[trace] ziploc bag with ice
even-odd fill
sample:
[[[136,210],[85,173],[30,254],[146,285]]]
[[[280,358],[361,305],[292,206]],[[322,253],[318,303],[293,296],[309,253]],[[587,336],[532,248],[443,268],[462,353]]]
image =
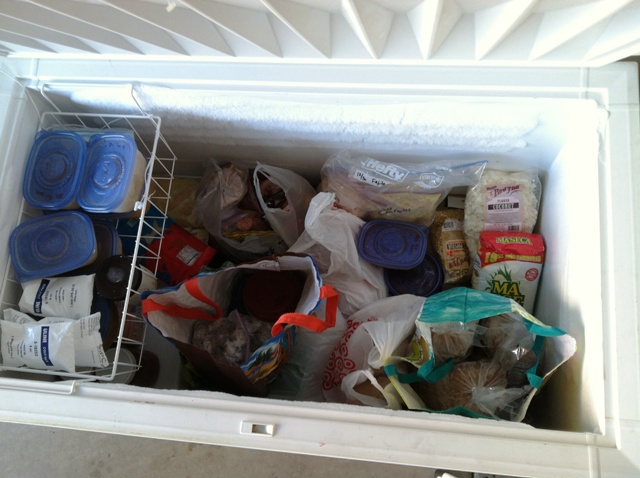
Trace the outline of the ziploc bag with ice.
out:
[[[319,191],[335,192],[338,206],[367,221],[375,219],[389,219],[429,226],[433,221],[436,208],[444,199],[452,188],[460,186],[474,186],[480,180],[487,161],[458,160],[454,159],[448,160],[414,162],[404,161],[385,162],[366,156],[353,153],[349,151],[343,151],[329,157],[321,169],[321,183]]]
[[[408,408],[442,412],[473,417],[489,417],[514,421],[522,421],[534,396],[556,369],[573,356],[576,350],[576,340],[561,329],[545,325],[530,314],[514,300],[486,292],[460,287],[428,297],[417,322],[410,356],[389,358],[385,366],[385,371]]]

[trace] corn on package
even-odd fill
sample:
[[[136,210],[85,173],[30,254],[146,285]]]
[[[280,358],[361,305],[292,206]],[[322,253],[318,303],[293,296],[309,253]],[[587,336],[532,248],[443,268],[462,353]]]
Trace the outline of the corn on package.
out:
[[[472,279],[472,285],[474,289],[481,290],[513,299],[525,308],[528,312],[532,313],[545,255],[544,241],[541,235],[537,234],[497,232],[485,232],[481,233],[478,252],[474,260],[474,269]]]

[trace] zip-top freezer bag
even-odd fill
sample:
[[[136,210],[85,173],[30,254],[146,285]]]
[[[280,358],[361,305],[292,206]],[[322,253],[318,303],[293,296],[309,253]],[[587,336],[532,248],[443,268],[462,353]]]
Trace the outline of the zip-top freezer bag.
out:
[[[557,327],[547,326],[531,315],[514,300],[501,296],[467,288],[454,288],[427,298],[416,324],[416,332],[408,355],[389,358],[384,369],[408,408],[477,417],[489,417],[521,422],[533,397],[555,371],[559,367],[576,353],[576,340]],[[431,345],[433,330],[451,323],[462,332],[472,330],[474,338],[465,358],[460,359],[438,357],[438,350]],[[466,349],[467,339],[460,341]]]
[[[367,221],[375,219],[389,219],[429,226],[433,220],[436,208],[445,198],[452,188],[460,186],[473,186],[479,181],[487,162],[483,161],[447,160],[414,162],[402,161],[386,162],[345,150],[329,157],[321,169],[321,183],[319,190],[335,193],[338,206]]]
[[[147,322],[174,344],[188,361],[190,370],[194,371],[194,385],[198,388],[206,388],[256,396],[265,396],[293,348],[297,327],[303,327],[320,333],[335,326],[338,297],[331,286],[323,285],[312,257],[291,254],[267,258],[198,275],[177,286],[143,293],[142,310]],[[326,313],[321,317],[317,311],[322,299],[326,299]],[[258,278],[266,278],[266,282],[259,282]]]
[[[533,312],[538,285],[545,258],[545,249],[543,237],[538,234],[495,232],[484,231],[480,234],[479,249],[474,261],[474,268],[472,278],[472,288],[511,298],[520,304],[529,312]]]

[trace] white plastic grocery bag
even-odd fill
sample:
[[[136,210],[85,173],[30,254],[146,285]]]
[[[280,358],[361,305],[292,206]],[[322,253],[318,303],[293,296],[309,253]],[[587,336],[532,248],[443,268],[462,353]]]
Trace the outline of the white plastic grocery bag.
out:
[[[369,305],[348,318],[345,333],[328,361],[323,377],[323,393],[328,402],[353,402],[397,408],[399,401],[387,398],[385,393],[377,394],[374,390],[393,390],[387,384],[379,384],[380,379],[387,379],[384,370],[385,361],[391,356],[402,355],[415,329],[415,322],[421,311],[426,298],[407,294],[385,298]],[[362,394],[371,395],[380,401],[362,401]],[[362,375],[362,371],[369,372]]]
[[[292,245],[298,238],[303,231],[305,218],[309,204],[315,194],[315,190],[305,178],[290,170],[264,164],[258,163],[254,171],[253,178],[257,198],[268,222],[274,230],[288,246]],[[272,207],[261,185],[261,178],[266,178],[274,185],[280,188],[284,194],[285,204],[281,207]]]
[[[376,301],[387,297],[388,293],[385,283],[382,269],[363,260],[358,253],[356,244],[364,221],[356,216],[342,209],[335,207],[335,193],[320,192],[311,200],[305,220],[305,230],[289,251],[308,254],[314,258],[324,282],[329,283],[340,293],[339,309],[347,317]]]

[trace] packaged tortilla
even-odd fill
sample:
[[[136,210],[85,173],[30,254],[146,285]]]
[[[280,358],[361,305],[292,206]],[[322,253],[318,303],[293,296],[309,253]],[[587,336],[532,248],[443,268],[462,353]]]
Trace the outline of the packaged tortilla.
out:
[[[445,208],[436,211],[433,223],[430,228],[430,242],[438,255],[440,259],[444,276],[443,281],[443,289],[460,286],[470,285],[472,269],[471,262],[464,232],[464,213],[463,209]]]
[[[474,268],[472,280],[472,288],[511,298],[520,304],[529,312],[533,311],[538,284],[544,261],[545,251],[544,242],[542,236],[537,234],[498,232],[481,232],[478,252],[474,260]]]

